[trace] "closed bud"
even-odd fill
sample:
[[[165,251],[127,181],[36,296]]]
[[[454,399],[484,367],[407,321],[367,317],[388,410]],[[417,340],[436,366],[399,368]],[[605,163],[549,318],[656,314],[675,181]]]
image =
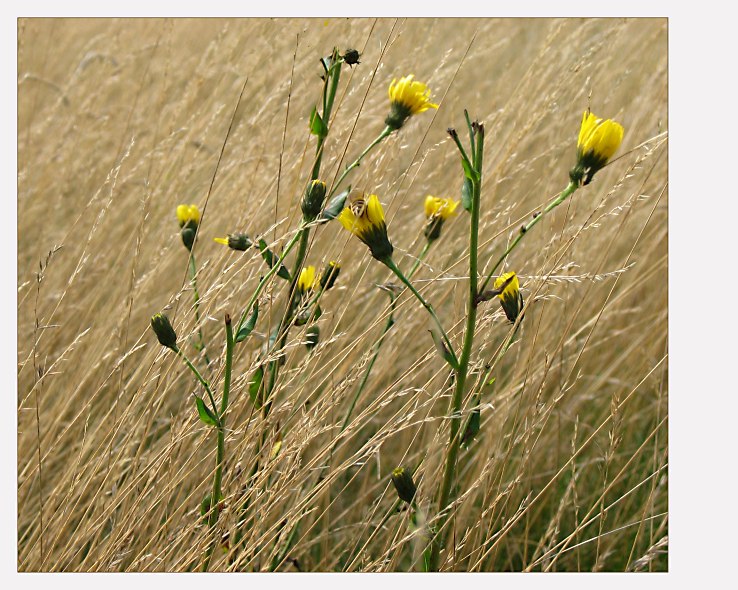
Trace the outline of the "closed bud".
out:
[[[230,234],[225,238],[214,238],[215,242],[225,245],[234,250],[241,251],[245,251],[254,244],[247,234],[243,233],[236,233],[234,234]]]
[[[409,470],[403,467],[397,467],[392,473],[392,481],[400,499],[409,504],[413,502],[417,489]]]
[[[320,330],[318,326],[314,325],[309,327],[306,331],[306,340],[305,345],[309,352],[318,344],[320,336]]]
[[[178,350],[177,345],[177,336],[167,316],[162,313],[158,313],[151,317],[151,325],[161,345],[176,351]]]
[[[201,213],[196,205],[188,205],[182,204],[177,207],[176,212],[177,219],[181,229],[181,235],[183,243],[188,250],[191,250],[192,248],[201,217]]]
[[[301,207],[305,221],[310,222],[315,220],[321,212],[326,194],[326,184],[320,180],[313,180],[308,185],[303,196],[301,203]]]
[[[330,261],[324,269],[319,279],[322,290],[330,290],[334,285],[340,272],[340,265],[335,261]]]
[[[181,231],[181,237],[184,245],[187,249],[191,251],[194,243],[196,232],[196,227],[194,228],[190,226],[184,226]]]
[[[347,49],[343,57],[344,60],[347,65],[352,66],[356,64],[360,64],[359,57],[360,59],[360,53],[355,49]]]

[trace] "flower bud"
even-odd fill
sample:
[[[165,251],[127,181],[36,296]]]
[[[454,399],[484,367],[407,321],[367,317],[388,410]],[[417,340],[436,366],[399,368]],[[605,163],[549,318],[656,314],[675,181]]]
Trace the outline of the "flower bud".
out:
[[[188,226],[181,229],[181,237],[184,245],[187,249],[191,251],[194,241],[196,233],[196,228]]]
[[[326,194],[326,184],[320,180],[313,180],[308,185],[303,196],[301,203],[301,207],[304,220],[308,222],[314,221],[318,216],[322,209]]]
[[[413,502],[417,489],[409,470],[403,467],[397,467],[392,473],[391,478],[400,499],[409,504]]]
[[[151,325],[161,345],[176,351],[178,350],[177,345],[177,336],[167,316],[162,313],[158,313],[151,317]]]
[[[357,49],[347,49],[343,57],[345,63],[350,66],[362,63],[359,61],[360,55]]]
[[[329,261],[322,273],[319,280],[321,288],[326,291],[333,287],[340,273],[340,266],[338,262],[334,261]]]
[[[253,245],[252,240],[244,233],[237,233],[233,234],[229,234],[226,238],[214,238],[215,242],[225,245],[234,250],[241,251],[245,251]]]

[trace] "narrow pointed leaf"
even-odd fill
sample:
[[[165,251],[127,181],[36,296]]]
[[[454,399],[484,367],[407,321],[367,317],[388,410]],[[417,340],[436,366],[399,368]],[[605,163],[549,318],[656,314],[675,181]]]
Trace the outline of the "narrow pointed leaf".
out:
[[[254,330],[258,316],[259,311],[258,306],[258,302],[256,302],[251,313],[242,327],[237,334],[235,338],[236,343],[240,342],[246,339],[250,334]]]
[[[473,181],[475,180],[479,181],[479,174],[475,171],[471,165],[466,159],[462,157],[461,160],[462,165],[466,178]]]
[[[196,404],[199,417],[201,421],[207,425],[212,426],[217,426],[217,419],[213,413],[206,405],[202,398],[195,396]]]
[[[319,218],[323,220],[331,220],[338,216],[344,208],[347,197],[349,193],[350,189],[347,189],[332,198]]]
[[[458,370],[458,365],[452,353],[448,349],[440,333],[436,330],[429,330],[430,332],[437,350],[441,356],[454,370]]]
[[[317,111],[316,107],[313,107],[310,117],[309,121],[310,131],[312,134],[322,138],[326,137],[328,133],[328,128]]]
[[[258,399],[260,387],[263,379],[264,370],[262,365],[258,367],[249,383],[249,396],[256,409],[261,409],[261,404],[259,399]]]
[[[262,256],[269,267],[272,268],[276,264],[279,259],[267,246],[267,244],[264,239],[260,239],[258,243]],[[291,280],[290,274],[286,267],[281,263],[276,275],[286,280]]]

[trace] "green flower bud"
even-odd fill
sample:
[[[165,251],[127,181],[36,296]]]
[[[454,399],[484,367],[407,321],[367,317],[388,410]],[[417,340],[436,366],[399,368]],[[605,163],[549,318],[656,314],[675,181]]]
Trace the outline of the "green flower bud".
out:
[[[252,240],[244,233],[237,233],[233,234],[229,234],[227,238],[214,238],[215,242],[225,245],[234,250],[241,251],[245,251],[253,245]]]
[[[409,470],[403,467],[397,467],[392,473],[391,478],[400,499],[409,504],[413,502],[417,489]]]
[[[313,180],[308,184],[301,203],[301,207],[305,221],[309,222],[315,220],[321,212],[326,194],[326,184],[320,180]]]
[[[167,316],[162,313],[158,313],[151,317],[151,325],[161,345],[176,351],[178,350],[177,345],[177,336]]]
[[[196,232],[196,228],[189,225],[186,226],[181,229],[181,236],[183,243],[187,249],[191,251],[192,247],[194,243]]]
[[[338,262],[334,261],[330,261],[324,269],[320,277],[319,281],[322,289],[327,291],[333,287],[337,279],[340,272],[340,266]]]

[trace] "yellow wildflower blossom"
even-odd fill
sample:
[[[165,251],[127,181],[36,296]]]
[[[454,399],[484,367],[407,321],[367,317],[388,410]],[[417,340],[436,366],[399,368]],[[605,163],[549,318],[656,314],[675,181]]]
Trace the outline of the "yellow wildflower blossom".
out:
[[[433,241],[440,236],[443,223],[450,217],[457,214],[456,210],[460,202],[449,198],[440,198],[429,195],[425,199],[424,206],[425,214],[428,220],[424,233],[428,241]]]
[[[393,79],[388,91],[391,109],[390,114],[385,121],[386,125],[394,130],[400,129],[410,116],[421,113],[431,108],[438,108],[438,105],[430,102],[430,89],[423,83],[413,80],[413,74],[398,79]]]
[[[180,227],[183,227],[187,225],[193,225],[195,229],[200,221],[201,213],[196,205],[192,205],[180,204],[176,210],[176,214]]]
[[[577,145],[577,163],[570,173],[570,177],[572,181],[581,185],[588,185],[597,171],[604,167],[617,150],[622,141],[624,132],[622,125],[610,119],[604,120],[595,116],[591,111],[587,110],[583,114]]]
[[[393,247],[388,238],[383,209],[377,196],[373,194],[366,197],[362,191],[352,191],[347,198],[346,206],[337,218],[343,226],[366,244],[374,257],[382,261],[392,256]]]

